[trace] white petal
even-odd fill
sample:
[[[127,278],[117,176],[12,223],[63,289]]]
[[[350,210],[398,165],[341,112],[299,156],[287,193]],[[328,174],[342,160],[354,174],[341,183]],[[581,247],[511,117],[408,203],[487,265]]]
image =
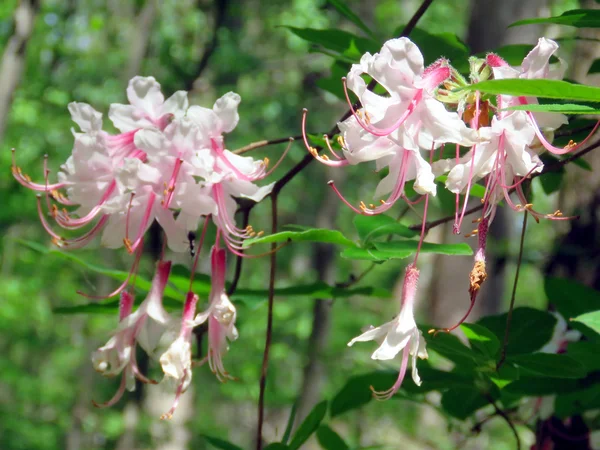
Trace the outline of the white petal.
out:
[[[221,132],[231,132],[236,127],[239,120],[238,106],[241,101],[239,94],[232,92],[228,92],[216,101],[213,107],[214,111],[219,118],[221,123]]]
[[[134,140],[135,146],[151,155],[158,155],[167,153],[167,149],[168,143],[163,133],[154,129],[144,129],[146,130],[141,130],[135,133]]]
[[[555,53],[558,48],[558,44],[551,40],[543,37],[538,40],[538,44],[530,51],[523,61],[522,66],[523,73],[520,77],[529,79],[538,78],[547,78],[549,71],[549,58]]]
[[[356,342],[365,342],[373,340],[377,341],[378,340],[386,335],[392,325],[392,322],[389,322],[379,327],[371,327],[367,331],[356,337],[351,340],[347,345],[352,346]]]
[[[146,77],[136,76],[130,80],[127,90],[127,96],[130,104],[146,113],[151,119],[159,119],[161,108],[164,102],[164,97],[160,89],[160,84],[152,77]]]
[[[186,111],[188,108],[188,93],[185,91],[177,91],[170,97],[166,100],[162,106],[161,114],[172,114],[178,119],[185,115]]]
[[[69,111],[74,122],[78,124],[82,131],[87,132],[100,131],[102,127],[102,114],[89,105],[89,104],[77,102],[71,102],[68,106]]]
[[[115,127],[124,133],[140,128],[152,126],[152,123],[140,114],[139,110],[136,106],[121,104],[111,104],[108,115]]]

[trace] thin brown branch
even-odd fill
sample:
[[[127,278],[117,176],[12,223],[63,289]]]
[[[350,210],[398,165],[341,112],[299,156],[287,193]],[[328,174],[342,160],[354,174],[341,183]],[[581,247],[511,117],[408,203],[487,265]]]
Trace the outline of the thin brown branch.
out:
[[[278,139],[257,141],[235,150],[233,153],[240,155],[258,148],[283,143],[287,143],[291,140],[289,139],[298,140],[302,139],[302,135],[297,136],[281,138]]]
[[[527,223],[528,214],[526,211],[523,215],[523,222],[520,240],[520,245],[515,276],[509,309],[507,315],[506,325],[504,337],[500,356],[496,368],[497,372],[501,368],[506,358],[506,352],[508,344],[510,329],[512,318],[512,314],[514,307],[518,282],[524,249],[525,236]]]
[[[499,408],[497,404],[492,397],[488,395],[487,399],[493,407],[495,411],[495,415],[502,417],[509,426],[515,437],[517,446],[517,450],[521,450],[521,443],[519,435],[517,430],[513,422],[507,414],[500,408]]]
[[[262,450],[262,431],[264,420],[264,400],[269,359],[269,355],[272,337],[273,317],[274,292],[275,288],[276,266],[276,243],[272,243],[271,248],[269,288],[268,300],[267,325],[265,341],[265,345],[261,370],[261,375],[259,385],[260,387],[258,405],[258,418],[257,433],[256,450]],[[276,234],[278,225],[277,218],[277,192],[273,192],[271,196],[272,210],[272,225],[271,233]]]

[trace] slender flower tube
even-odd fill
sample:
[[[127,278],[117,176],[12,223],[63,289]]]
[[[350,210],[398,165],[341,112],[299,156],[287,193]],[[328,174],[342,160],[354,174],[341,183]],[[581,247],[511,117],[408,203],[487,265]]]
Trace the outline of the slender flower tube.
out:
[[[403,381],[408,366],[409,356],[411,357],[412,373],[413,382],[418,386],[422,384],[418,374],[417,365],[417,357],[424,359],[428,358],[425,341],[421,332],[417,327],[414,318],[414,305],[419,275],[419,270],[412,264],[406,268],[401,300],[400,312],[392,321],[376,328],[372,328],[348,342],[348,346],[352,346],[356,342],[377,341],[380,345],[371,356],[373,360],[393,360],[402,350],[402,356],[398,379],[390,389],[382,392],[375,391],[372,387],[375,398],[382,400],[391,398],[399,389]]]
[[[233,378],[225,369],[222,361],[223,355],[228,349],[228,341],[235,341],[238,337],[238,332],[235,326],[237,311],[225,292],[226,250],[219,248],[217,240],[211,251],[212,284],[209,298],[210,302],[208,309],[202,313],[198,314],[194,320],[194,327],[208,321],[208,361],[210,369],[216,376],[219,381],[223,382]]]

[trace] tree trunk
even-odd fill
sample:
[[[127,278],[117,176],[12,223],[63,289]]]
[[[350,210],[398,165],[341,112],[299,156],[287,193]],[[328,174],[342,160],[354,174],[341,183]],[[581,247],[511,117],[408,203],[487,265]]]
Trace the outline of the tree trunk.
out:
[[[3,54],[0,68],[0,142],[2,142],[8,116],[14,93],[20,83],[23,73],[25,65],[25,56],[27,45],[31,36],[34,26],[35,19],[40,6],[39,0],[21,0],[14,13],[14,32],[7,45]]]

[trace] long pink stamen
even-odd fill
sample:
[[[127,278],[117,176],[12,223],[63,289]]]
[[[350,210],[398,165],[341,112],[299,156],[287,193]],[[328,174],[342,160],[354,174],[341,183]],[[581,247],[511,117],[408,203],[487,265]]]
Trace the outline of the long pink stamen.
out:
[[[114,179],[109,185],[99,201],[85,216],[74,219],[63,213],[58,213],[55,218],[55,219],[62,227],[70,229],[77,229],[88,225],[97,215],[102,209],[102,207],[114,192],[116,188],[116,182]]]
[[[365,124],[355,110],[353,105],[349,97],[346,80],[346,77],[343,77],[342,80],[346,99],[352,113],[358,123],[363,129],[376,136],[380,137],[389,135],[400,127],[414,111],[422,99],[423,89],[418,89],[411,101],[406,110],[393,125],[383,129],[380,129],[369,124]]]
[[[319,154],[316,148],[315,148],[310,145],[306,131],[306,119],[308,111],[306,108],[304,108],[302,118],[302,134],[304,143],[306,148],[312,156],[320,162],[326,165],[334,167],[342,167],[347,165],[350,163],[346,160],[338,157],[338,161],[331,161],[330,159]],[[331,148],[327,139],[327,144],[331,151],[335,154]]]
[[[167,420],[171,419],[174,413],[177,408],[181,396],[183,392],[184,381],[182,381],[178,386],[177,389],[175,399],[172,405],[172,406],[167,413],[163,414],[160,418],[162,420]],[[183,380],[184,380],[187,375],[187,370],[189,369],[185,368],[183,372]]]
[[[211,139],[212,149],[216,154],[235,175],[238,178],[247,181],[255,181],[264,177],[264,165],[262,169],[258,170],[250,175],[244,174],[237,169],[229,160],[224,153],[220,146],[215,140],[216,139]]]
[[[290,137],[289,140],[288,144],[286,148],[275,164],[272,167],[272,168],[263,175],[262,178],[265,178],[272,174],[278,167],[284,159],[291,147],[294,141],[294,138]]]
[[[168,209],[169,208],[175,192],[176,182],[178,176],[184,159],[178,157],[175,162],[175,166],[171,177],[169,183],[164,192],[164,198],[161,203],[164,209]]]
[[[140,260],[143,253],[143,245],[139,245],[137,249],[134,261],[126,278],[120,286],[110,293],[106,295],[102,296],[90,295],[78,290],[77,292],[78,294],[90,299],[98,299],[96,300],[107,299],[113,297],[121,293],[123,295],[127,293],[122,291],[128,286],[130,280],[137,272],[139,265]]]
[[[373,397],[377,400],[381,401],[386,400],[390,398],[398,391],[401,386],[407,370],[409,353],[409,349],[411,338],[407,343],[403,351],[401,365],[398,377],[396,381],[393,386],[389,389],[385,391],[375,391],[371,385],[371,389],[373,393]]]
[[[125,391],[126,387],[126,371],[124,371],[122,375],[120,384],[118,389],[114,395],[111,399],[105,402],[101,403],[95,402],[97,401],[92,400],[93,405],[98,408],[105,408],[110,407],[117,403],[122,397]]]
[[[64,188],[71,184],[66,182],[51,184],[40,184],[32,182],[28,175],[23,174],[21,168],[16,165],[16,157],[15,155],[16,151],[13,147],[12,152],[12,162],[11,171],[15,179],[23,186],[36,191],[40,192],[56,190]],[[44,171],[46,174],[46,169]]]
[[[129,240],[126,231],[126,236],[124,240],[124,243],[128,252],[133,253],[137,247],[142,241],[146,229],[152,216],[152,211],[154,204],[156,196],[155,192],[150,192],[148,201],[146,209],[142,220],[140,226],[137,237],[133,243]]]

